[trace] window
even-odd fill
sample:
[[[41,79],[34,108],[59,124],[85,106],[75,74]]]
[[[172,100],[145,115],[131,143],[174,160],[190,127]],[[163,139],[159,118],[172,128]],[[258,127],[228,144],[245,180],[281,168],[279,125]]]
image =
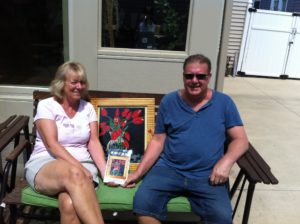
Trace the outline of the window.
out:
[[[259,9],[260,7],[260,0],[255,0],[253,4],[253,6],[255,9]]]
[[[102,0],[102,26],[101,43],[102,47],[119,48],[148,49],[179,51],[185,51],[187,35],[188,19],[189,16],[190,0],[109,0]]]
[[[270,9],[276,11],[286,11],[286,9],[287,1],[285,0],[272,0],[271,3]]]
[[[0,6],[0,27],[1,31],[0,40],[0,84],[36,85],[49,85],[57,66],[63,62],[63,42],[62,19],[62,0],[29,0],[23,1],[11,0],[9,1],[1,1]]]

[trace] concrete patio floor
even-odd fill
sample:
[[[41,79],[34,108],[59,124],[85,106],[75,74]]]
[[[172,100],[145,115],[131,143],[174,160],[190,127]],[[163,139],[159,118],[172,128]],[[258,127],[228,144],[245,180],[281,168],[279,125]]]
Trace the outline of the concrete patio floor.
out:
[[[288,80],[264,78],[242,77],[226,77],[223,91],[231,96],[237,105],[245,125],[249,140],[270,166],[273,173],[279,181],[279,185],[271,185],[257,184],[251,209],[249,220],[249,224],[268,224],[299,223],[300,215],[299,209],[300,201],[300,80]],[[236,224],[241,223],[243,210],[240,207],[233,222]],[[237,170],[233,169],[232,176],[236,175]]]

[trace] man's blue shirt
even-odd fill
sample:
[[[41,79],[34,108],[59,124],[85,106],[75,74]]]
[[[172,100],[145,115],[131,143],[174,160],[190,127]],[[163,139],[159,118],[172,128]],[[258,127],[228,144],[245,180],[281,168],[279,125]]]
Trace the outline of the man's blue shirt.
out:
[[[214,91],[212,97],[199,111],[195,112],[187,103],[183,101],[179,95],[179,91],[175,91],[168,94],[162,99],[157,116],[155,131],[156,134],[165,133],[167,137],[166,138],[163,151],[156,165],[166,165],[174,168],[183,175],[190,178],[205,177],[210,175],[213,167],[216,163],[224,154],[224,143],[226,139],[226,130],[232,127],[244,125],[243,124],[238,111],[234,103],[230,97],[220,92]]]

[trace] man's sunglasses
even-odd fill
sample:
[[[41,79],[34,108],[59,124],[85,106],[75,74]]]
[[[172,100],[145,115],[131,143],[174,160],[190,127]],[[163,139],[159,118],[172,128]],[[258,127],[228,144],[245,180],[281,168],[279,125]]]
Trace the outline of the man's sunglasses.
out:
[[[196,75],[197,80],[206,80],[208,76],[209,75],[203,74],[194,74],[186,73],[188,74],[183,74],[185,79],[188,80],[192,80]]]

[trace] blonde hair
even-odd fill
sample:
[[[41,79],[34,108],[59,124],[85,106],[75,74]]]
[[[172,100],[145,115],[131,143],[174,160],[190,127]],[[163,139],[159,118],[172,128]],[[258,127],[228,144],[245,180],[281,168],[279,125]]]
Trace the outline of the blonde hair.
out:
[[[67,74],[71,71],[75,72],[79,77],[81,81],[85,82],[86,84],[86,88],[81,97],[83,99],[88,99],[88,88],[89,86],[85,69],[83,65],[77,62],[73,62],[69,61],[59,66],[56,72],[55,77],[52,81],[50,86],[50,90],[52,95],[57,101],[61,102],[63,98],[64,94],[64,88],[65,82],[67,78]]]

